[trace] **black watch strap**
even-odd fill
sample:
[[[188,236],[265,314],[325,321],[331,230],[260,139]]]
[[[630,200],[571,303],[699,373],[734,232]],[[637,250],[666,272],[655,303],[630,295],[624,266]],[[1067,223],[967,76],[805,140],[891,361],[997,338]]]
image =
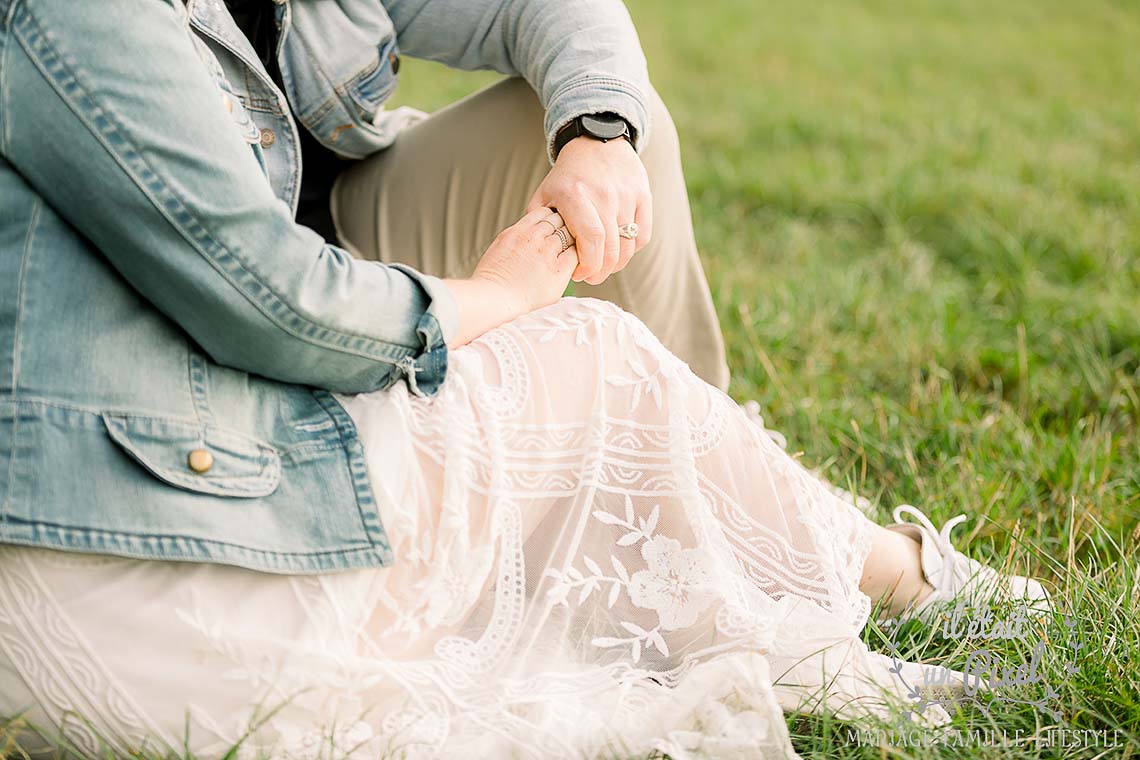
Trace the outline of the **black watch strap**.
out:
[[[604,142],[614,139],[624,138],[633,143],[633,135],[631,126],[625,119],[615,113],[589,114],[577,117],[560,129],[556,134],[553,147],[553,154],[556,159],[564,146],[572,140],[580,136],[587,136]]]

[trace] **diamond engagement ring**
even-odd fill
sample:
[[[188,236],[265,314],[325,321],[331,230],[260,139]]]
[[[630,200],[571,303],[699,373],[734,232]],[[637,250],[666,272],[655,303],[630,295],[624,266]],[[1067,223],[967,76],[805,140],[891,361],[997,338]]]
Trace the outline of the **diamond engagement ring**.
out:
[[[639,226],[634,222],[630,222],[630,223],[619,226],[618,229],[619,236],[628,239],[636,239],[639,233]]]

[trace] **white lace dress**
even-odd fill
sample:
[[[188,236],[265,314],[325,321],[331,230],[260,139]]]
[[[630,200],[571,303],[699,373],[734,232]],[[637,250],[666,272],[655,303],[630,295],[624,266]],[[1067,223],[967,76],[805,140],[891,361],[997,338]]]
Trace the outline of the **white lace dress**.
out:
[[[308,576],[274,576],[220,565],[163,563],[0,546],[0,713],[27,710],[27,719],[90,756],[142,747],[216,758],[241,741],[240,756],[401,758],[636,758],[658,750],[676,759],[793,756],[781,709],[818,709],[821,698],[842,716],[878,709],[891,682],[882,658],[869,654],[858,638],[870,605],[857,586],[869,544],[869,520],[790,457],[734,401],[698,379],[635,318],[600,300],[566,299],[493,331],[452,355],[448,378],[437,398],[417,399],[403,388],[342,399],[360,429],[396,562],[391,568]]]

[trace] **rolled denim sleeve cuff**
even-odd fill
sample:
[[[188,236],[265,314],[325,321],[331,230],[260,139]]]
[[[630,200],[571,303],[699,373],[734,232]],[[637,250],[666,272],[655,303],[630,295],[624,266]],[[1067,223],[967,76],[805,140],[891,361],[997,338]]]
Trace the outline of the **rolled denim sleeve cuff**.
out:
[[[630,124],[633,131],[633,146],[639,153],[647,142],[651,126],[649,116],[647,96],[641,89],[629,82],[619,79],[603,77],[592,77],[576,81],[560,89],[548,104],[544,125],[547,141],[548,157],[551,163],[555,161],[554,142],[559,130],[578,116],[589,114],[613,112],[622,117]]]
[[[423,274],[405,265],[392,263],[392,268],[399,270],[418,283],[427,296],[428,304],[416,322],[416,333],[422,342],[421,353],[407,357],[398,364],[412,394],[420,396],[432,396],[437,393],[445,378],[448,366],[448,343],[457,328],[458,308],[450,291],[440,278]]]

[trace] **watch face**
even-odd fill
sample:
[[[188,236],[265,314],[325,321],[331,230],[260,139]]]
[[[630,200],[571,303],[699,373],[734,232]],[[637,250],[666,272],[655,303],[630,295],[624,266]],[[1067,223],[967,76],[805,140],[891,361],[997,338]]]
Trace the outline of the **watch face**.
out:
[[[624,136],[627,130],[626,123],[618,116],[583,115],[581,119],[581,126],[589,134],[597,138],[607,140],[615,139]]]

